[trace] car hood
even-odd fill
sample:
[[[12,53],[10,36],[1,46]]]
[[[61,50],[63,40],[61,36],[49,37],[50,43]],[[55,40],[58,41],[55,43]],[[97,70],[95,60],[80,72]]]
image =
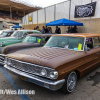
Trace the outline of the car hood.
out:
[[[80,51],[69,50],[65,49],[56,48],[42,47],[41,48],[29,49],[15,52],[7,55],[8,57],[18,60],[31,63],[35,64],[49,67],[54,68],[55,68],[66,63],[71,61],[75,59],[80,57],[80,54],[84,56],[84,52]]]
[[[30,42],[23,42],[21,43],[20,43],[9,45],[5,47],[4,48],[2,52],[2,54],[6,54],[17,51],[18,50],[25,49],[33,47],[39,47],[40,45],[41,44],[37,44]]]

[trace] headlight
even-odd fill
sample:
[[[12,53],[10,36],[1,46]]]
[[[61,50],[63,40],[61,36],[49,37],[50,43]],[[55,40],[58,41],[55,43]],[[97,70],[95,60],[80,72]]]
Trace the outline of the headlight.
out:
[[[47,71],[44,69],[41,70],[41,75],[44,76],[48,75],[47,74]]]
[[[7,64],[9,66],[13,65],[12,64],[10,59],[6,58],[5,57],[4,64]]]
[[[8,59],[8,63],[6,64],[11,65],[11,61],[12,60]]]
[[[50,72],[50,78],[53,79],[57,79],[58,77],[58,72],[56,71],[52,71],[54,72]]]

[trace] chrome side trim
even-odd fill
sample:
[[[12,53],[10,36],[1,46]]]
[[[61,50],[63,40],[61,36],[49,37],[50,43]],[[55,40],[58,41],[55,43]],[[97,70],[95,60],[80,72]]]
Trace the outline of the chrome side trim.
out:
[[[84,41],[83,51],[85,51],[85,48],[86,38],[85,36]]]
[[[65,81],[65,79],[59,80],[60,81],[55,81],[47,79],[34,75],[29,75],[29,74],[18,70],[13,68],[6,65],[4,65],[4,68],[11,73],[13,73],[13,75],[15,75],[19,77],[22,76],[27,78],[27,81],[34,83],[43,87],[47,88],[51,90],[55,90],[53,91],[60,89],[63,85]],[[48,87],[44,85],[47,84],[48,86]]]

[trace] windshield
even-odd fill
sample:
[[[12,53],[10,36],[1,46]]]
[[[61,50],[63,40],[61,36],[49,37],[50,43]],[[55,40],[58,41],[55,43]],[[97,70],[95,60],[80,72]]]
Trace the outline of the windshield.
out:
[[[56,47],[68,49],[75,50],[83,50],[84,42],[84,38],[82,37],[75,37],[61,36],[52,36],[45,45],[45,46],[52,47]]]
[[[27,42],[40,43],[41,41],[41,37],[37,36],[27,36],[24,40],[23,42]]]
[[[13,37],[22,37],[23,33],[22,31],[16,31],[10,36]]]
[[[3,31],[1,34],[1,35],[5,36],[9,33],[4,31]]]

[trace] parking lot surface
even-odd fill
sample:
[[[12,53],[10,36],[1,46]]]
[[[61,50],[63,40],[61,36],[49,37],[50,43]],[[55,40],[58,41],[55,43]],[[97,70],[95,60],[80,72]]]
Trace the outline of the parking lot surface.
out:
[[[0,94],[0,100],[100,100],[100,67],[99,67],[87,75],[77,81],[77,84],[75,90],[74,89],[73,93],[69,94],[63,94],[60,90],[56,91],[52,91],[44,88],[35,84],[28,82],[25,81],[20,79],[17,77],[7,72],[2,67],[1,65],[0,68],[0,90],[10,89],[11,90],[16,90],[20,88],[20,89],[33,90],[35,91],[35,94],[29,95],[25,94],[27,95],[14,95]]]

